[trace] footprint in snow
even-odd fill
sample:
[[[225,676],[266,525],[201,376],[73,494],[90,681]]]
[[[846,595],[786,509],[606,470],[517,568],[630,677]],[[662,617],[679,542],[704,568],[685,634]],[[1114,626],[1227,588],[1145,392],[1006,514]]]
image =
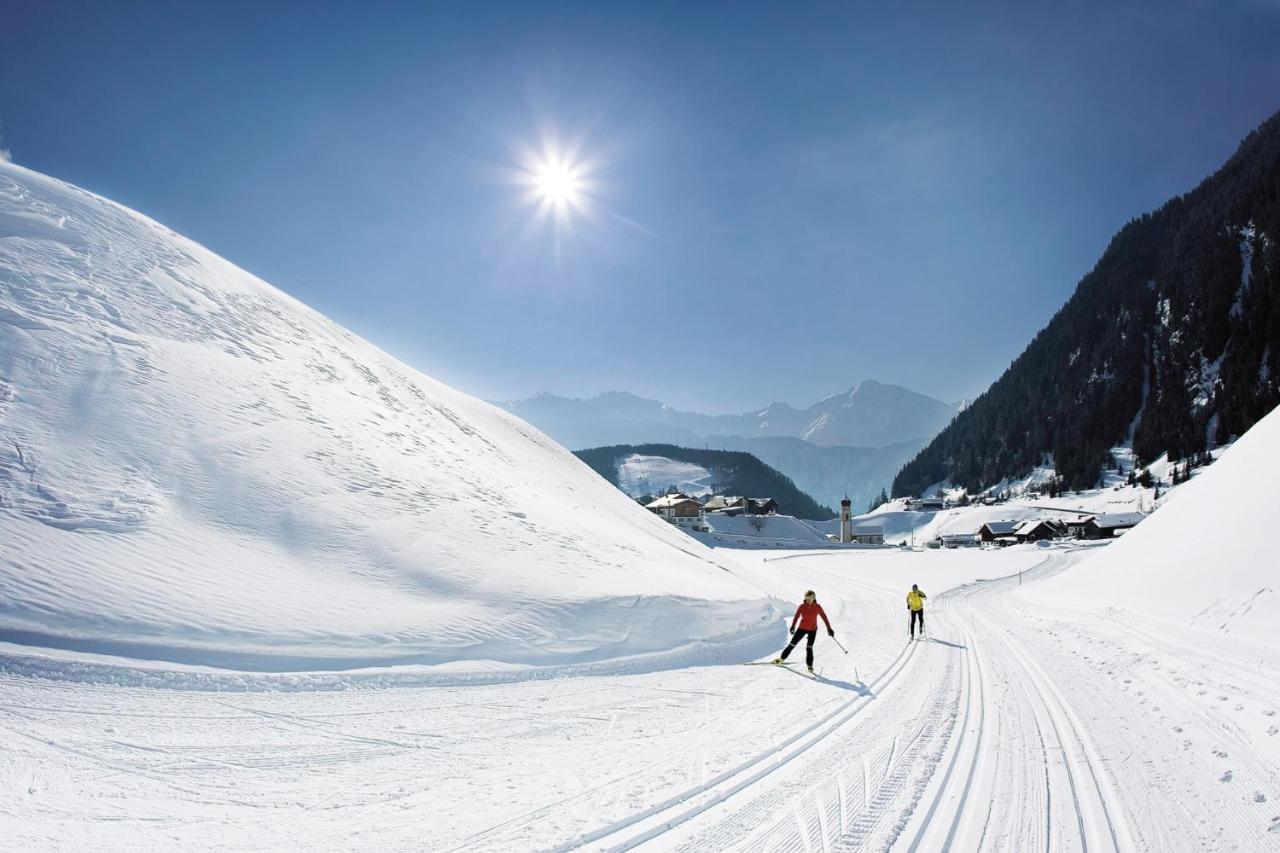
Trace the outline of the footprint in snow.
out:
[[[1229,783],[1233,781],[1233,771],[1228,770],[1220,777],[1219,781],[1225,783]]]
[[[1267,798],[1264,792],[1255,792],[1252,800],[1256,803],[1261,803],[1266,802]]]
[[[1228,754],[1224,751],[1215,749],[1211,752],[1216,757],[1224,759],[1228,757]]]
[[[1267,729],[1267,733],[1269,736],[1273,736],[1280,732],[1280,729],[1273,725]]]
[[[1268,829],[1269,832],[1280,832],[1280,816],[1276,816],[1271,819]]]
[[[1263,714],[1270,717],[1276,715],[1276,711],[1271,709],[1263,710]]]
[[[1172,730],[1176,733],[1182,733],[1184,729],[1180,726],[1174,726]]]

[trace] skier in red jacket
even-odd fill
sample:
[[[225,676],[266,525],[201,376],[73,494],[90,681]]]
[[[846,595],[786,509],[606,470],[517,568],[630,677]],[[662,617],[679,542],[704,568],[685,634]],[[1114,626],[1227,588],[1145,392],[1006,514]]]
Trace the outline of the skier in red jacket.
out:
[[[816,601],[816,594],[812,589],[805,593],[803,603],[798,606],[792,621],[791,628],[792,636],[790,642],[777,658],[773,660],[773,664],[782,664],[801,639],[807,636],[806,657],[807,668],[812,674],[814,661],[813,648],[817,633],[817,623],[819,616],[826,625],[829,636],[834,638],[835,634],[823,609]]]

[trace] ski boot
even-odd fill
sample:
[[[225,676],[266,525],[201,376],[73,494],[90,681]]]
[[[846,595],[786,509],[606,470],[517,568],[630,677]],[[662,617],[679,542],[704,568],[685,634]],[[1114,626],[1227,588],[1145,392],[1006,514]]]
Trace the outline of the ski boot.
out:
[[[780,665],[784,663],[783,659],[781,657],[777,657],[770,662],[776,665]]]

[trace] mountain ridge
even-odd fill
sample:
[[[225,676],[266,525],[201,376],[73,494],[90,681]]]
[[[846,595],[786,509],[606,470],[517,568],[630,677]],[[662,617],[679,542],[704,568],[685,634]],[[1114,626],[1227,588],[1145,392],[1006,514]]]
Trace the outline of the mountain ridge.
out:
[[[944,480],[976,491],[1022,475],[1050,456],[1066,488],[1090,488],[1097,482],[1112,447],[1130,443],[1141,465],[1166,454],[1181,460],[1244,432],[1280,403],[1280,374],[1272,366],[1280,351],[1280,118],[1277,112],[1248,135],[1225,164],[1191,190],[1130,221],[1115,234],[1092,270],[1082,278],[1073,294],[992,386],[955,417],[894,479],[894,495],[913,494]]]
[[[780,400],[742,413],[713,415],[677,409],[662,402],[625,391],[610,390],[587,398],[564,397],[544,390],[524,399],[494,403],[537,424],[539,419],[556,421],[556,427],[548,430],[567,446],[588,447],[609,443],[627,443],[615,436],[628,421],[654,432],[683,437],[685,445],[715,436],[748,438],[761,437],[798,437],[821,446],[878,447],[932,436],[950,420],[957,407],[900,386],[864,379],[843,392],[833,393],[802,409]],[[576,417],[581,421],[592,415],[609,423],[604,427],[576,426],[555,420]]]
[[[860,510],[892,482],[893,475],[949,421],[957,407],[900,387],[865,379],[843,392],[832,394],[801,410],[779,401],[741,414],[713,415],[678,410],[663,403],[624,391],[609,391],[587,398],[563,397],[544,391],[522,400],[496,404],[530,422],[567,447],[580,449],[621,444],[657,443],[748,452],[790,478],[801,490],[825,506],[835,506],[847,495]],[[835,438],[867,442],[862,444],[841,444]]]

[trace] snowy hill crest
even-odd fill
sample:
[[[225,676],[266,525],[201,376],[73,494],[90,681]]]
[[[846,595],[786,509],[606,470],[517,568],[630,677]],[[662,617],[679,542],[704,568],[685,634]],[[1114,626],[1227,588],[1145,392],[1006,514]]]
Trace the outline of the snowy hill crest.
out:
[[[559,663],[657,651],[683,641],[748,635],[772,615],[767,602],[716,564],[713,555],[630,502],[545,436],[512,416],[422,376],[260,280],[147,218],[91,194],[8,163],[0,163],[0,540],[0,639],[20,637],[86,651],[145,649],[147,655],[174,660],[287,667],[489,659],[514,663]],[[638,595],[646,597],[645,613],[597,615]],[[683,602],[700,598],[713,603],[690,614]]]

